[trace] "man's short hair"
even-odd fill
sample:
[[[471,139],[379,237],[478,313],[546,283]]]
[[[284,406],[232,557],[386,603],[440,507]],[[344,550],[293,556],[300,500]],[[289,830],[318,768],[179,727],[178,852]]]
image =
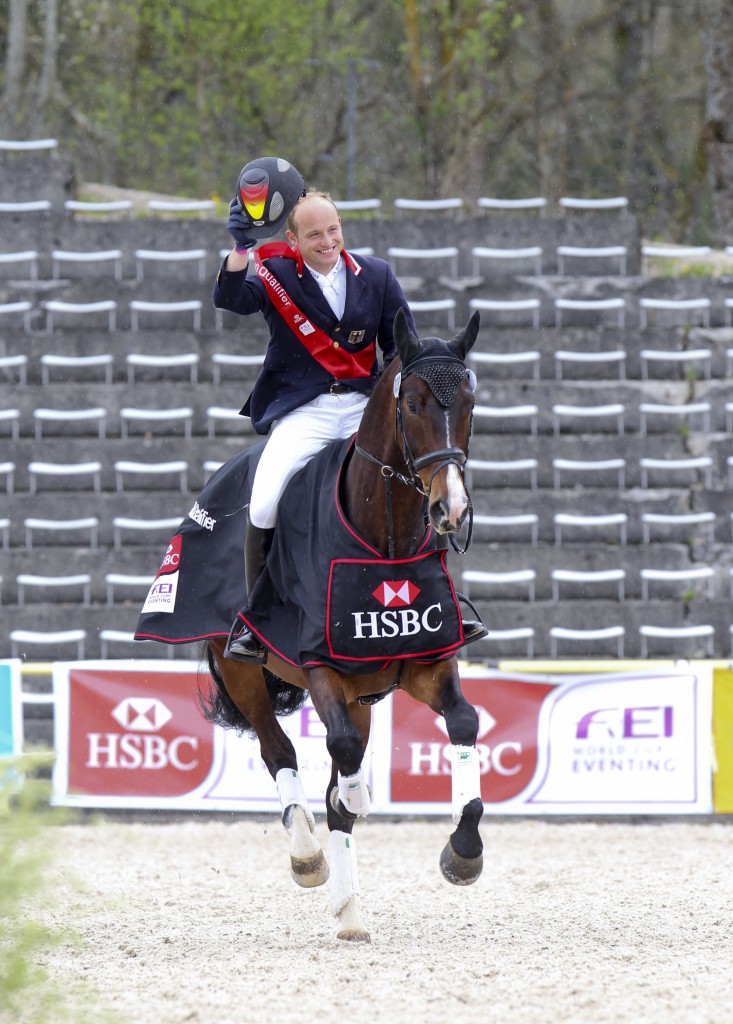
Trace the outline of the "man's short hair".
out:
[[[296,234],[295,222],[296,212],[301,204],[314,197],[323,199],[330,203],[338,213],[337,207],[329,192],[310,189],[302,196],[298,200],[290,212],[287,221],[287,229]]]

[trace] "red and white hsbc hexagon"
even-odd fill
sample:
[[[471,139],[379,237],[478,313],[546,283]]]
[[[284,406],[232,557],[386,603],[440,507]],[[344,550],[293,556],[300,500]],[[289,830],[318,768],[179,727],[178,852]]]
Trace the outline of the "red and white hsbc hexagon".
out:
[[[58,759],[54,782],[54,794],[64,793],[72,803],[103,805],[134,801],[134,806],[157,806],[189,796],[206,783],[215,761],[215,727],[204,719],[197,705],[198,676],[195,669],[167,668],[147,662],[144,672],[135,663],[90,662],[67,667],[57,686],[56,745]]]
[[[486,807],[513,799],[520,795],[533,778],[537,766],[538,722],[544,698],[555,687],[552,682],[522,680],[501,675],[473,676],[461,673],[461,687],[465,696],[476,709],[479,716],[477,747],[480,758],[482,797]],[[396,690],[392,707],[392,762],[390,782],[390,800],[394,810],[403,805],[442,805],[451,806],[451,785],[450,745],[443,717]]]

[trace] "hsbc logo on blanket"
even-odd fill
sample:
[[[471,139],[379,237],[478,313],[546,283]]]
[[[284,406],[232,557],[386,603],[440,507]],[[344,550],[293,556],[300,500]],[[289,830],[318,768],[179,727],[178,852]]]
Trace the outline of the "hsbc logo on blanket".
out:
[[[385,607],[406,607],[412,604],[420,592],[419,588],[408,580],[403,580],[394,582],[382,582],[373,592],[373,596]]]
[[[171,539],[160,567],[158,575],[176,572],[180,567],[182,535],[176,535]]]
[[[407,558],[392,560],[368,558],[332,559],[326,608],[328,653],[335,658],[353,661],[375,661],[385,658],[434,657],[454,653],[462,640],[460,611],[450,576],[444,564],[444,552],[430,550]]]
[[[410,608],[421,593],[421,589],[408,579],[398,581],[383,581],[372,592],[372,596],[384,607],[384,611],[362,611],[352,612],[354,627],[353,639],[357,640],[415,636],[423,631],[436,634],[443,627],[442,607],[440,602],[434,603],[423,609]]]

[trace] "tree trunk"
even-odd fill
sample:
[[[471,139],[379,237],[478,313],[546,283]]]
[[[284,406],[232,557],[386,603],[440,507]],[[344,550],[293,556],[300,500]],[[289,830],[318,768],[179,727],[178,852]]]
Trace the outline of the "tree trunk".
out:
[[[22,121],[22,88],[26,42],[26,29],[28,0],[10,0],[9,7],[5,78],[2,115],[2,128],[4,135],[13,137],[20,128]]]
[[[650,77],[651,40],[656,18],[657,0],[621,0],[617,6],[614,30],[616,61],[616,77],[619,97],[617,121],[615,126],[618,157],[618,192],[623,191],[635,209],[640,207],[645,190],[644,172],[645,122],[654,108]]]
[[[566,190],[569,135],[569,115],[572,104],[573,86],[566,55],[562,47],[564,31],[554,0],[542,0],[536,6],[541,48],[540,62],[542,66],[549,65],[554,69],[543,91],[536,98],[536,112],[538,160],[540,191],[543,196],[555,199]]]
[[[733,81],[730,76],[733,63],[733,0],[704,0],[704,28],[705,62],[707,92],[706,97],[706,133],[714,208],[720,241],[733,239]]]
[[[47,0],[45,5],[44,46],[43,63],[38,88],[37,100],[31,121],[31,131],[37,137],[44,135],[48,103],[56,84],[56,78],[58,43],[58,0]]]

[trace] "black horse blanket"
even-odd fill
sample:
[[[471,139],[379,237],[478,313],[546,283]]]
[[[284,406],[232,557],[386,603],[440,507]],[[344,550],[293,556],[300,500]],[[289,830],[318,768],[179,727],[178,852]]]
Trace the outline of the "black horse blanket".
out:
[[[179,644],[228,634],[236,615],[254,631],[270,651],[295,666],[329,665],[343,672],[370,673],[397,659],[436,660],[453,654],[463,643],[460,608],[445,561],[447,551],[438,549],[434,531],[427,526],[413,556],[396,560],[385,559],[347,522],[340,498],[340,486],[354,441],[332,443],[315,457],[292,479],[279,505],[277,526],[267,563],[247,604],[243,559],[243,545],[247,504],[262,444],[235,455],[211,478],[170,542],[159,571],[143,605],[135,637]]]

